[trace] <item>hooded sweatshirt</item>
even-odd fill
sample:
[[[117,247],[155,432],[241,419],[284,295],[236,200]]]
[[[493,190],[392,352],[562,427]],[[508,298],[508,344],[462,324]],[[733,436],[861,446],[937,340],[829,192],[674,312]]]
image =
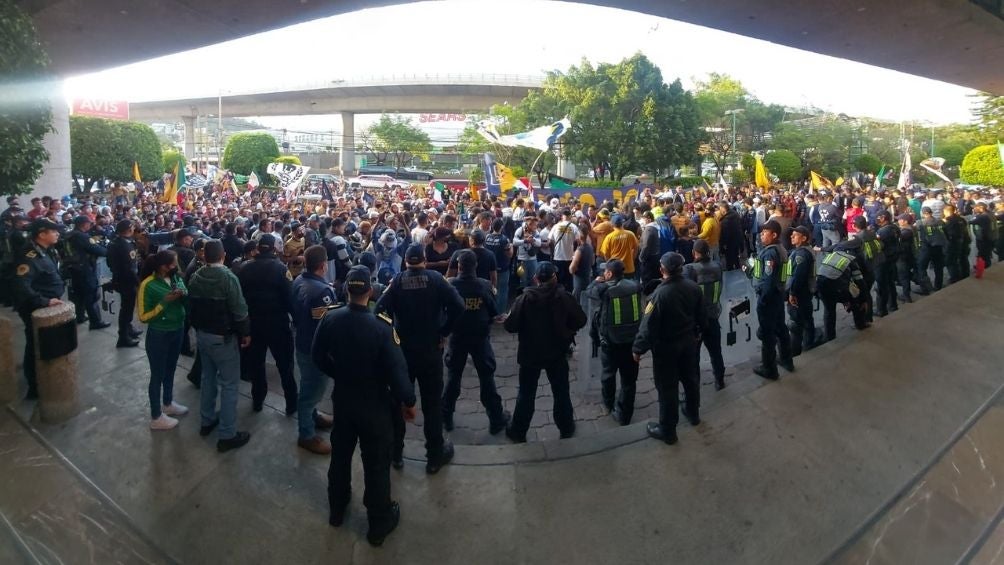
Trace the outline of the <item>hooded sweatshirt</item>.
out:
[[[511,333],[518,333],[519,341],[517,356],[518,363],[536,367],[543,367],[555,362],[564,360],[569,346],[577,331],[586,325],[587,316],[576,300],[554,281],[542,285],[525,289],[522,295],[517,298],[509,315],[504,324],[505,329]]]

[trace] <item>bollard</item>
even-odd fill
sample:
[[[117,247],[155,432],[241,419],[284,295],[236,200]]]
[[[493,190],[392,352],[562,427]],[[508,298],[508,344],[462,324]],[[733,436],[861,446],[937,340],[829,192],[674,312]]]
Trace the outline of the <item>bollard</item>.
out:
[[[77,383],[77,330],[75,308],[71,302],[32,311],[32,321],[35,339],[36,370],[39,396],[39,409],[42,421],[49,423],[65,421],[80,412],[79,393]]]
[[[0,404],[6,404],[15,400],[17,395],[17,377],[15,373],[16,361],[14,346],[14,331],[15,325],[13,319],[5,315],[0,315]]]

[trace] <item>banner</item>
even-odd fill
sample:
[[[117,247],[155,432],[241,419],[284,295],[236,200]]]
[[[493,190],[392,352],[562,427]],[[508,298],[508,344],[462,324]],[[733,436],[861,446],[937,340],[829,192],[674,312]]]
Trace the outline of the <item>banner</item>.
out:
[[[606,200],[619,204],[627,200],[637,200],[641,191],[634,187],[614,188],[578,188],[574,187],[557,189],[553,188],[547,189],[537,189],[537,195],[546,201],[552,198],[558,198],[563,204],[574,198],[582,203],[597,206]]]
[[[492,153],[485,153],[483,159],[484,164],[483,168],[485,179],[486,189],[488,194],[497,195],[501,194],[501,185],[499,177],[499,173],[495,157]]]
[[[562,136],[571,128],[569,118],[565,118],[560,121],[525,132],[509,135],[500,135],[495,124],[489,120],[482,120],[476,123],[476,131],[484,138],[490,142],[505,146],[514,147],[518,146],[532,148],[541,151],[546,151]]]
[[[939,157],[933,157],[924,160],[919,164],[921,167],[942,179],[951,187],[954,188],[954,184],[942,171],[946,159]]]
[[[296,194],[310,167],[300,166],[287,163],[270,163],[267,167],[267,172],[278,180],[279,187],[286,191],[288,197]]]
[[[71,112],[73,115],[94,117],[110,119],[125,120],[129,120],[129,103],[126,101],[115,101],[96,99],[76,99],[72,101]]]

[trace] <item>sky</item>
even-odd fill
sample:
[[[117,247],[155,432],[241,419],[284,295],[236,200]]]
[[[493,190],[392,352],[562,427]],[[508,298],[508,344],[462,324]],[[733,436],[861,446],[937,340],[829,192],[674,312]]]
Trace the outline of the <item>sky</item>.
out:
[[[550,70],[564,70],[586,58],[593,62],[615,62],[641,51],[660,67],[667,82],[679,77],[687,89],[711,72],[731,75],[762,101],[800,108],[808,106],[853,116],[941,124],[971,121],[970,89],[694,25],[628,11],[573,3],[531,0],[448,0],[440,2],[422,2],[358,11],[66,80],[63,88],[67,98],[102,98],[135,102],[309,86],[343,80],[415,75],[500,73],[539,76]],[[265,126],[306,131],[341,130],[340,116],[258,117]],[[560,22],[561,33],[517,32],[514,21],[524,18],[537,22]],[[463,124],[423,124],[432,138],[457,136]],[[498,35],[477,33],[489,9],[504,8],[505,18],[488,18]],[[377,116],[357,116],[356,131],[366,127]],[[831,88],[819,88],[820,81],[801,77],[833,77]],[[855,88],[842,88],[838,77],[853,77]],[[182,75],[184,79],[168,81],[163,77]]]

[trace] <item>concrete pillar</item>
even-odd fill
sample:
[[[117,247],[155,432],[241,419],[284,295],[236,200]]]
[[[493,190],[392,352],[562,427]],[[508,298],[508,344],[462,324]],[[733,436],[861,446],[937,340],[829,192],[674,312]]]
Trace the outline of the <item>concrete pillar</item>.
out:
[[[572,179],[576,179],[576,172],[574,163],[568,159],[558,159],[557,166],[557,175],[564,178]]]
[[[62,87],[57,84],[54,88],[51,96],[52,124],[54,130],[46,135],[43,140],[43,145],[49,153],[49,159],[43,169],[42,175],[38,178],[30,194],[20,197],[21,204],[26,210],[30,209],[30,200],[34,197],[50,196],[55,198],[59,198],[70,193],[72,189],[71,161],[69,119],[69,106],[58,89]]]
[[[348,176],[354,174],[355,168],[354,141],[354,113],[350,112],[342,112],[342,136],[340,150],[340,167],[343,176]]]
[[[183,116],[184,130],[184,155],[187,163],[193,160],[195,156],[195,116]]]
[[[15,372],[16,362],[14,347],[14,336],[15,326],[14,319],[4,313],[0,318],[0,404],[6,404],[15,400],[17,396],[17,377]]]
[[[40,415],[43,421],[49,423],[64,421],[78,414],[80,410],[80,402],[77,381],[76,313],[73,303],[63,303],[58,305],[35,310],[32,314],[32,323],[35,334],[36,373],[38,385]],[[51,359],[41,359],[43,339],[51,345],[53,337],[44,337],[42,331],[60,326],[73,333],[67,338],[58,338],[70,351]]]

